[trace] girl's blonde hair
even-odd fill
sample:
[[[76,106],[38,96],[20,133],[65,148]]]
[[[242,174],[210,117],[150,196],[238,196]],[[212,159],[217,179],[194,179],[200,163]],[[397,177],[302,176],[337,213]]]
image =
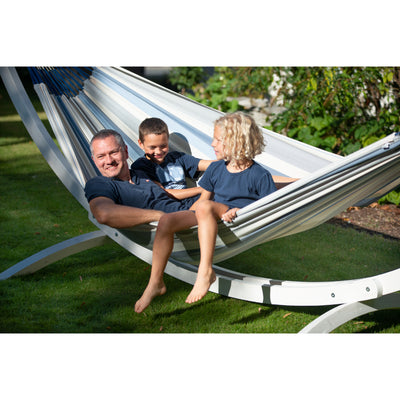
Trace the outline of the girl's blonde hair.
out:
[[[234,164],[239,164],[244,161],[251,161],[256,155],[261,154],[265,146],[264,138],[261,130],[257,125],[254,119],[249,115],[240,112],[236,112],[231,114],[227,114],[215,121],[215,126],[218,126],[220,129],[225,150],[225,160],[232,162]]]

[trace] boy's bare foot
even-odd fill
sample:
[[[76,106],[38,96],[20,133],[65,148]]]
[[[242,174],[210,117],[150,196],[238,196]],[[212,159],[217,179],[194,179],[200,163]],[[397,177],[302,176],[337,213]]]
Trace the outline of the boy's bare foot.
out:
[[[188,303],[193,303],[203,298],[207,293],[212,283],[216,280],[216,276],[214,271],[212,270],[211,274],[204,276],[197,275],[196,281],[192,290],[188,296],[185,302]]]
[[[166,287],[164,283],[157,285],[148,285],[142,295],[140,299],[136,302],[135,307],[135,312],[140,313],[146,309],[150,304],[153,299],[158,296],[162,295],[166,293]]]

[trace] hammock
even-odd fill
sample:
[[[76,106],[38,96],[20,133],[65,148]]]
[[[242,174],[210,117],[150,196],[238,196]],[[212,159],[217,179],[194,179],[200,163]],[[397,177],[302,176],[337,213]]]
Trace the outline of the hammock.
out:
[[[201,159],[214,159],[211,145],[214,122],[222,113],[193,101],[121,68],[30,68],[35,90],[39,97],[60,147],[60,151],[38,117],[14,68],[1,68],[1,75],[12,100],[28,131],[55,173],[77,200],[89,213],[89,218],[100,230],[70,240],[43,251],[0,273],[0,280],[20,274],[33,272],[63,257],[103,243],[110,238],[144,261],[151,263],[151,252],[156,226],[152,224],[117,230],[98,223],[91,214],[83,190],[86,181],[99,173],[90,157],[89,143],[92,135],[100,129],[109,128],[119,132],[127,144],[132,161],[143,154],[137,143],[139,123],[147,117],[158,117],[166,121],[171,133],[171,149],[188,152]],[[352,205],[371,203],[400,185],[400,133],[394,133],[379,141],[346,157],[335,155],[270,131],[263,129],[267,144],[265,151],[255,159],[275,175],[297,177],[301,179],[240,210],[234,222],[230,224],[220,222],[215,252],[214,263],[220,262],[259,244],[316,227]],[[305,331],[330,330],[342,323],[343,314],[349,319],[372,308],[392,307],[400,302],[396,291],[400,290],[400,269],[369,278],[332,282],[292,282],[253,276],[214,266],[217,278],[209,291],[240,299],[267,304],[307,306],[320,305],[361,305],[349,311],[330,312],[329,316],[323,316]],[[199,252],[196,227],[176,234],[174,248],[165,272],[192,285],[196,277]]]

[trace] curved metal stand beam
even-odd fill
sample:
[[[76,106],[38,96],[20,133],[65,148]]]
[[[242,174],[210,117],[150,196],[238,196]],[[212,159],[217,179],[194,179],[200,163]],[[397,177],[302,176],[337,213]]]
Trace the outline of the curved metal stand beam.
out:
[[[31,256],[0,273],[0,280],[4,280],[16,275],[20,275],[33,273],[45,267],[50,264],[66,257],[91,248],[99,246],[112,241],[101,231],[97,231],[81,235],[57,244],[43,250]]]
[[[332,309],[322,315],[309,324],[298,333],[328,333],[345,323],[353,319],[362,315],[381,310],[388,309],[400,308],[400,292],[386,295],[379,298],[362,302],[358,302],[347,304],[343,304]]]

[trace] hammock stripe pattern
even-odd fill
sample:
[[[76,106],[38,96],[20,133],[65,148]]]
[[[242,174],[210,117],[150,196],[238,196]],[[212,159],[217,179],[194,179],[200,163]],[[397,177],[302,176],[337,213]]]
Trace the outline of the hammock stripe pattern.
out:
[[[215,158],[211,146],[214,122],[221,113],[171,91],[121,68],[31,68],[30,71],[35,88],[62,151],[60,152],[43,126],[34,116],[28,99],[14,68],[1,68],[1,75],[17,109],[34,140],[52,168],[76,199],[89,211],[83,190],[86,181],[99,173],[90,157],[89,142],[95,132],[104,128],[114,129],[123,135],[132,161],[143,154],[138,145],[138,126],[145,117],[159,117],[167,123],[171,133],[171,148],[192,153],[196,157],[207,159]],[[242,209],[233,224],[220,223],[214,262],[225,260],[256,245],[316,227],[356,203],[368,204],[400,185],[400,135],[396,133],[344,158],[264,129],[267,144],[265,152],[255,159],[273,174],[302,178],[288,186]],[[233,297],[267,304],[302,305],[317,305],[338,304],[371,299],[399,290],[399,286],[389,282],[400,282],[399,269],[376,277],[350,281],[302,283],[255,277],[224,269],[214,265],[218,278],[209,290]],[[194,283],[199,254],[196,228],[177,234],[173,251],[166,272],[189,283]],[[155,226],[150,225],[135,227],[128,230],[117,230],[98,224],[89,213],[89,218],[108,236],[146,262],[151,262],[151,249]]]

